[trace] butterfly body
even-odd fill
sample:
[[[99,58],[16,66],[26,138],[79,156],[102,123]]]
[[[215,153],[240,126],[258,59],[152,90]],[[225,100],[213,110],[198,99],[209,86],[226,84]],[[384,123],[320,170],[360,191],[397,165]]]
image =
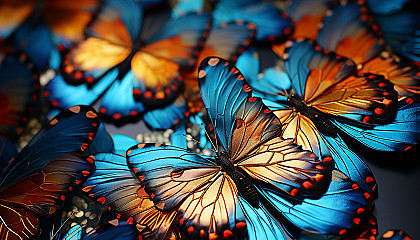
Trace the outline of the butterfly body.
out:
[[[334,126],[329,120],[316,110],[311,108],[308,106],[301,100],[296,95],[292,95],[288,97],[287,101],[290,106],[293,107],[297,110],[302,114],[310,119],[314,124],[319,131],[328,136],[333,137],[337,137],[337,131]]]
[[[234,181],[238,190],[242,195],[253,207],[258,208],[259,206],[259,199],[257,191],[255,187],[245,175],[236,169],[234,165],[230,159],[228,154],[224,151],[222,151],[217,153],[215,158],[217,163],[221,166],[222,170]]]

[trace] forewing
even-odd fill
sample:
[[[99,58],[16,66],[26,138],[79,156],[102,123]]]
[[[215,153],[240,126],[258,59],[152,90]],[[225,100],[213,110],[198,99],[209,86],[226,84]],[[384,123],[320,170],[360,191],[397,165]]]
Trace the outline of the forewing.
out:
[[[252,97],[251,89],[240,72],[226,61],[216,57],[208,57],[201,64],[199,72],[199,77],[200,91],[206,108],[214,126],[217,137],[224,149],[228,151],[232,160],[235,161],[247,155],[257,145],[279,135],[281,123],[267,107],[262,103],[261,99]]]
[[[290,79],[294,90],[301,100],[308,102],[321,95],[328,89],[349,76],[356,70],[356,66],[351,60],[332,53],[326,52],[319,46],[314,44],[312,40],[307,40],[299,39],[295,41],[288,41],[282,45],[276,45],[272,48],[278,55],[284,59],[285,70]]]
[[[171,146],[162,146],[159,144],[139,144],[127,150],[127,157],[128,165],[135,173],[145,187],[146,192],[151,198],[159,210],[169,210],[175,207],[187,197],[193,194],[195,190],[200,188],[217,175],[221,168],[211,161],[211,157],[200,156],[177,147]]]

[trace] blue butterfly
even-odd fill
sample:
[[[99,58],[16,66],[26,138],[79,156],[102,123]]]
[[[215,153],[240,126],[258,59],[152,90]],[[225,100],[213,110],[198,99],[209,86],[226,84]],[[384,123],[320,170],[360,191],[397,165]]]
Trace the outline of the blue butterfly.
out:
[[[214,145],[221,149],[214,157],[198,155],[176,146],[163,146],[159,144],[138,144],[127,151],[129,167],[135,172],[157,209],[164,211],[177,211],[179,216],[175,222],[182,234],[190,238],[203,238],[230,237],[258,239],[266,235],[279,239],[284,239],[286,235],[278,224],[270,217],[266,206],[254,183],[263,182],[286,195],[300,197],[303,192],[317,193],[325,191],[329,184],[331,171],[329,158],[319,162],[316,156],[294,144],[292,140],[278,137],[281,124],[271,111],[257,98],[252,97],[242,75],[233,65],[217,57],[205,58],[200,67],[199,76],[200,92],[215,130],[217,141]]]

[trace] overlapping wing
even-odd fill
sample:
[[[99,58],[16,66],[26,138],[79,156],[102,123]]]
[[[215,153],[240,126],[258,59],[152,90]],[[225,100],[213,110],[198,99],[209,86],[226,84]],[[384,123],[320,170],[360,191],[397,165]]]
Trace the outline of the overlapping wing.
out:
[[[274,137],[279,136],[281,123],[267,107],[262,103],[261,99],[252,97],[251,90],[241,73],[232,65],[226,61],[216,57],[208,57],[201,64],[199,72],[199,77],[200,91],[203,101],[214,126],[217,137],[224,149],[228,151],[232,160],[235,161],[245,156],[260,143],[267,141]]]
[[[109,153],[100,153],[95,156],[95,170],[84,184],[83,191],[87,192],[89,196],[106,205],[121,215],[120,219],[129,222],[137,224],[137,228],[142,234],[151,230],[155,239],[164,239],[176,215],[177,211],[168,211],[162,212],[155,208],[154,204],[148,195],[144,191],[144,187],[139,180],[128,167],[125,156]]]
[[[334,170],[333,173],[331,183],[326,193],[317,195],[306,195],[301,201],[295,198],[291,198],[283,193],[264,187],[259,188],[261,194],[268,199],[269,202],[291,222],[302,230],[318,234],[328,234],[341,235],[349,229],[359,225],[368,219],[369,214],[366,214],[372,206],[373,199],[372,196],[362,189],[356,183],[352,181],[340,171]]]
[[[0,134],[8,137],[14,141],[22,132],[25,125],[28,120],[29,113],[33,110],[38,95],[39,81],[38,82],[39,75],[34,68],[34,64],[30,60],[27,55],[22,53],[20,54],[11,54],[5,55],[0,64],[0,100],[2,103],[0,109]]]

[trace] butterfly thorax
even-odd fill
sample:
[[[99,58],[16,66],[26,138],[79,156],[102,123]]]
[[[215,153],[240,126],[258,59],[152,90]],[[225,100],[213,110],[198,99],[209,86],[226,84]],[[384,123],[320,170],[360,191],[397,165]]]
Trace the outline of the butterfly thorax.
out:
[[[315,109],[309,106],[297,96],[295,95],[290,95],[287,100],[287,102],[290,106],[294,108],[303,115],[309,118],[314,124],[319,131],[324,134],[331,137],[337,137],[337,131],[331,121],[322,115],[322,113]]]
[[[223,170],[224,171],[229,174],[228,175],[235,171],[235,167],[234,165],[230,159],[229,155],[224,151],[220,152],[217,152],[216,157],[215,155],[216,161],[222,168]]]
[[[134,56],[140,49],[143,45],[143,42],[139,40],[135,40],[131,49],[131,53],[119,64],[119,70],[117,79],[122,80],[127,73],[131,70],[131,62]]]
[[[238,190],[245,199],[255,208],[259,208],[259,198],[257,190],[248,178],[241,172],[236,169],[228,154],[224,151],[217,153],[215,157],[218,164],[227,175],[232,178],[235,183]]]

